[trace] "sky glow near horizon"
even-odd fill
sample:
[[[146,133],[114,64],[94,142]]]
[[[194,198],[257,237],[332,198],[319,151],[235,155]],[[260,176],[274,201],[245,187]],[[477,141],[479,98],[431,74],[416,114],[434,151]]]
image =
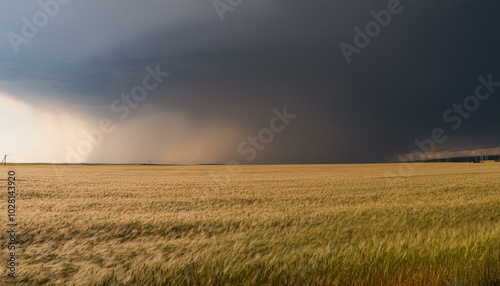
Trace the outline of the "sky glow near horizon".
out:
[[[75,116],[60,110],[53,109],[47,110],[37,108],[24,103],[4,94],[0,94],[0,101],[2,104],[0,107],[0,129],[4,131],[3,137],[0,143],[0,150],[4,150],[4,154],[9,154],[8,158],[10,162],[28,163],[39,162],[64,163],[64,159],[62,151],[76,136],[76,131],[85,128],[87,124],[84,119]]]

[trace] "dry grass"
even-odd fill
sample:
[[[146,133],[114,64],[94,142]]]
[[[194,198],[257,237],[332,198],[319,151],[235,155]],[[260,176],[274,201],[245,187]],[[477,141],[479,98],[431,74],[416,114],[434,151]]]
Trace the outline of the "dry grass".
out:
[[[412,175],[396,181],[387,177],[386,171],[396,172],[397,165],[265,166],[244,166],[220,186],[212,180],[227,171],[225,166],[71,166],[16,166],[0,168],[0,178],[4,183],[9,169],[15,169],[18,179],[19,261],[17,285],[500,285],[500,163],[484,164],[442,164],[421,164]],[[6,261],[6,231],[0,233],[1,259]],[[0,284],[6,281],[7,268],[2,266]],[[6,191],[6,186],[1,199],[1,209],[5,211]]]

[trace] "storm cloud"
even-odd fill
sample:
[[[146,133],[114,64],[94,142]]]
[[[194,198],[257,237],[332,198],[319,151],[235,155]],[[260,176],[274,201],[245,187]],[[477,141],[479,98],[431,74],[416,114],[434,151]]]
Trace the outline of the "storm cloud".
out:
[[[474,93],[480,76],[500,81],[499,3],[495,1],[441,1],[430,3],[419,1],[399,1],[401,12],[392,15],[389,23],[348,61],[340,46],[342,42],[356,47],[357,30],[365,31],[366,24],[376,20],[373,15],[398,1],[253,1],[245,0],[224,13],[223,22],[213,1],[174,0],[168,1],[81,1],[43,0],[39,2],[2,1],[0,7],[0,126],[3,131],[0,152],[12,154],[15,161],[65,162],[69,148],[74,150],[103,119],[111,120],[114,128],[81,159],[86,162],[119,163],[149,162],[160,163],[224,163],[229,160],[246,161],[237,146],[268,126],[274,110],[285,107],[297,117],[262,150],[251,163],[317,163],[382,162],[387,156],[410,152],[416,148],[414,141],[429,138],[436,127],[446,129],[449,139],[438,148],[445,149],[500,145],[499,118],[500,90],[494,92],[454,131],[443,119],[443,113]],[[129,107],[130,114],[123,119],[111,108],[113,103],[132,93],[135,87],[142,86],[147,67],[158,67],[170,75],[157,87],[148,91],[147,98]],[[37,31],[26,37],[27,25],[34,25]],[[23,37],[25,41],[12,43],[16,36]],[[49,15],[46,22],[41,13]]]

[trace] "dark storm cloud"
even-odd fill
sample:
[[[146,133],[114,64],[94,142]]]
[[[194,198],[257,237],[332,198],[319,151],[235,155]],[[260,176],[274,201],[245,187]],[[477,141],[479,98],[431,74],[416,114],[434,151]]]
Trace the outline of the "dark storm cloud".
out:
[[[494,1],[445,1],[429,3],[421,1],[401,1],[402,13],[392,16],[391,23],[358,54],[352,54],[352,62],[348,64],[338,45],[342,42],[353,44],[355,26],[362,27],[374,18],[369,11],[386,9],[389,1],[244,1],[231,12],[226,12],[221,23],[211,1],[74,1],[60,6],[60,11],[26,44],[19,45],[19,53],[15,53],[7,37],[0,41],[0,91],[7,92],[26,102],[41,105],[45,102],[58,102],[66,108],[82,110],[97,119],[110,113],[108,105],[142,81],[146,66],[160,66],[171,74],[166,82],[149,96],[145,104],[155,107],[155,112],[187,114],[189,118],[182,122],[191,128],[205,121],[228,123],[231,127],[226,136],[222,129],[212,133],[222,137],[231,137],[220,157],[208,159],[219,162],[231,158],[243,161],[245,157],[237,152],[238,143],[259,132],[273,116],[271,110],[285,106],[299,117],[259,154],[253,163],[312,163],[382,161],[386,155],[414,150],[414,138],[427,138],[435,127],[449,128],[442,120],[443,112],[475,91],[478,76],[491,74],[500,82],[498,4]],[[499,90],[456,131],[449,131],[450,140],[442,148],[451,148],[466,144],[498,144]],[[0,32],[5,36],[11,31],[21,35],[22,17],[29,18],[41,8],[37,5],[7,1],[0,4]],[[121,129],[130,132],[139,127],[146,112],[137,111],[131,118],[132,124]],[[108,159],[104,145],[95,154],[94,160]],[[158,140],[167,142],[173,126],[168,126]],[[206,145],[216,145],[212,136],[204,135]],[[154,132],[144,131],[141,137],[152,137]],[[130,148],[134,150],[143,144],[135,142]],[[198,140],[190,134],[183,134],[191,141]],[[204,129],[192,128],[202,135]]]

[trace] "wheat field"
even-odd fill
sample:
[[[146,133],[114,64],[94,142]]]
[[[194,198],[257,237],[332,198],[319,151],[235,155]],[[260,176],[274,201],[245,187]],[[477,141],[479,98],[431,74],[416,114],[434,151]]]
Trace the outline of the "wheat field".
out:
[[[224,166],[81,166],[13,165],[0,167],[1,193],[2,227],[7,224],[7,172],[14,169],[17,180],[17,278],[9,278],[6,264],[8,233],[1,230],[0,239],[2,265],[0,285],[127,285],[500,285],[500,163],[478,164],[430,163],[416,166],[413,172],[402,177],[387,175],[401,167],[397,164],[349,165],[297,165],[241,166],[233,171]]]

